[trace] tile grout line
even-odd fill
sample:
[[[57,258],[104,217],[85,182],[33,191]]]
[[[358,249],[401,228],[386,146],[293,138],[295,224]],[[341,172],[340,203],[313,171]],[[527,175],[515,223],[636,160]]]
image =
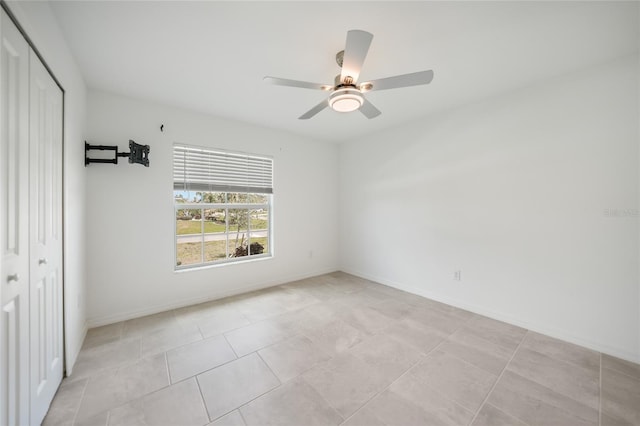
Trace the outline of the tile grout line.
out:
[[[83,388],[78,405],[78,406],[75,411],[72,420],[72,425],[76,423],[78,413],[79,413],[81,405],[85,395],[86,389],[88,387],[89,381],[92,379],[88,378]]]
[[[231,344],[228,340],[228,339],[225,333],[221,334],[225,340],[225,341],[227,344],[229,346],[236,357],[236,359],[240,359],[240,358],[235,350]],[[208,369],[207,371],[209,371]]]
[[[209,339],[199,339],[201,340],[196,340],[185,343],[181,343],[175,346],[173,346],[159,350],[155,351],[151,351],[147,354],[145,356],[141,356],[138,360],[138,361],[156,356],[160,355],[160,354],[169,352],[174,350],[183,348],[192,344],[198,343]],[[216,337],[218,336],[213,336]]]
[[[201,340],[205,340],[206,339],[203,332],[198,323],[195,323],[195,325],[197,329],[199,334],[200,334]]]
[[[102,413],[106,412],[110,414],[112,410],[123,406],[135,401],[140,400],[150,395],[157,393],[180,383],[186,382],[191,379],[195,379],[199,387],[199,383],[197,380],[197,375],[204,373],[204,372],[184,378],[174,383],[171,382],[171,379],[168,364],[167,351],[155,354],[142,359],[157,357],[161,355],[164,357],[165,363],[165,369],[167,373],[168,384],[159,388],[135,397],[127,400],[117,405],[94,414],[88,417],[89,418]],[[94,376],[89,376],[81,399],[83,398],[89,382]],[[116,367],[112,367],[118,369],[134,365],[132,364],[123,365]],[[79,411],[79,406],[74,418],[74,424],[77,420],[77,415]],[[233,360],[220,365],[221,366],[233,361]],[[206,371],[212,370],[214,368],[207,370]],[[139,359],[135,362],[141,361]]]
[[[165,362],[165,368],[168,380],[169,386],[173,385],[172,384],[172,380],[168,363],[168,360],[167,351],[163,352],[163,354]]]
[[[450,352],[444,349],[439,349],[447,355],[465,364],[481,371],[497,377],[499,376],[499,372],[497,375],[495,372],[489,371],[488,370],[473,363],[463,358],[456,354]]]
[[[174,383],[169,382],[169,384],[160,388],[156,389],[152,391],[127,400],[115,406],[106,409],[92,415],[88,417],[84,420],[90,419],[90,418],[103,413],[107,413],[107,419],[109,419],[112,411],[116,409],[147,397],[150,395],[160,392],[169,388],[175,385],[186,382],[194,378],[199,389],[202,401],[208,416],[208,411],[201,391],[199,382],[196,375],[194,375],[183,379]],[[79,406],[73,421],[74,421],[74,425],[77,420],[77,412],[79,412]],[[85,395],[83,391],[83,395],[81,398]],[[84,386],[88,386],[88,383]],[[154,356],[158,356],[158,354]],[[166,355],[165,358],[166,361]]]
[[[496,346],[501,349],[506,349],[506,350],[511,349],[499,343],[494,342],[482,336],[473,334],[473,337],[485,343],[487,343]],[[525,335],[529,330],[527,329],[521,328],[526,332],[522,335]],[[456,332],[452,334],[452,335],[458,332],[461,329],[457,329]],[[490,371],[486,370],[484,370],[493,374],[496,374]],[[485,369],[483,368],[478,366],[478,368]],[[463,344],[462,342],[459,343]],[[506,324],[508,323],[503,323]],[[510,325],[512,324],[507,324]],[[522,327],[517,327],[520,328]]]
[[[564,359],[556,354],[551,353],[539,350],[537,346],[530,346],[524,349],[534,352],[546,358],[583,371],[588,373],[592,370],[587,366],[583,365],[579,362],[572,359]],[[600,365],[601,361],[602,353],[594,350],[557,339],[545,335],[541,335],[541,336],[549,338],[560,341],[564,344],[568,344],[572,345],[576,347],[581,351],[587,351],[592,352],[598,356]],[[530,330],[526,330],[529,332],[535,334],[540,334]]]
[[[602,353],[600,353],[599,360],[599,396],[598,417],[598,425],[601,426],[602,424]]]
[[[493,391],[494,391],[502,377],[512,361],[515,357],[523,343],[529,333],[529,330],[526,330],[508,362],[507,362],[491,388],[477,410],[474,416],[469,424],[473,424],[480,412],[482,408],[487,402]],[[522,419],[517,419],[524,423],[526,423]]]
[[[78,381],[87,378],[91,378],[103,374],[109,370],[116,369],[127,366],[131,365],[147,357],[141,358],[140,347],[139,345],[137,356],[132,359],[128,359],[115,364],[110,366],[102,367],[92,368],[90,374],[86,376],[82,376],[74,378],[72,373],[72,376],[68,376],[67,379],[72,382]],[[141,339],[137,344],[141,345]],[[78,375],[77,370],[74,374]],[[140,338],[134,338],[137,340]],[[160,354],[154,354],[154,356]],[[77,363],[76,365],[73,367],[77,367]]]
[[[272,372],[276,378],[280,383],[279,385],[273,388],[266,391],[252,399],[242,404],[230,411],[224,414],[213,420],[214,421],[223,417],[236,410],[240,413],[244,421],[244,417],[241,412],[241,408],[249,404],[255,400],[260,398],[274,391],[292,381],[299,378],[301,379],[308,385],[315,390],[316,389],[312,386],[304,379],[303,374],[294,377],[284,381],[281,381],[273,371],[266,361],[265,362],[257,351],[255,351],[243,356],[245,357],[255,353],[267,366]],[[343,418],[334,407],[327,401],[324,398],[321,394],[316,391],[322,400],[337,413],[339,417]],[[304,371],[306,372],[311,369]],[[246,420],[245,423],[246,426]]]
[[[240,416],[241,420],[242,420],[244,425],[246,426],[247,424],[246,420],[240,409],[240,407],[236,408],[237,411]],[[229,414],[228,412],[227,416]]]
[[[499,411],[503,413],[507,416],[514,419],[516,421],[525,426],[530,426],[529,424],[518,418],[517,417],[505,412],[501,409],[499,408],[495,405],[487,401],[487,402],[482,405],[483,406],[490,406]]]
[[[457,355],[450,353],[443,349],[440,349],[440,345],[441,346],[448,341],[448,337],[426,354],[425,358],[429,356],[432,353],[438,350],[446,355],[451,357],[470,366],[483,371],[497,377],[496,373],[489,372],[477,366],[462,358],[459,358]],[[469,413],[473,413],[473,411],[465,406],[461,402],[457,401],[449,396],[444,394],[438,389],[434,387],[428,383],[424,383],[425,386],[433,391],[442,398],[458,406]],[[464,323],[449,336],[450,337],[452,335],[464,326]],[[412,369],[415,365],[411,367]]]
[[[239,412],[246,425],[246,423],[240,409],[257,399],[280,388],[283,385],[299,377],[302,377],[302,375],[295,377],[283,382],[278,377],[258,352],[258,351],[267,348],[265,347],[251,352],[235,359],[226,362],[222,364],[183,380],[182,381],[190,379],[191,377],[195,377],[203,399],[204,399],[198,378],[196,378],[200,375],[238,360],[254,354],[258,356],[271,372],[279,383],[278,385],[262,393],[240,405],[214,419],[209,416],[211,422],[215,421],[223,417],[236,410]],[[207,408],[207,414],[210,414],[205,401],[205,408]],[[229,343],[229,346],[235,354],[233,347]],[[266,347],[271,346],[281,342],[277,342]],[[226,336],[222,335],[226,341]]]
[[[305,373],[309,371],[318,365],[323,364],[330,361],[335,358],[335,356],[331,356],[325,352],[322,352],[329,356],[328,360],[322,362],[316,363],[298,375],[289,379],[284,381],[280,380],[278,376],[273,370],[267,361],[256,351],[256,353],[269,369],[280,383],[279,385],[265,393],[260,396],[263,396],[272,392],[288,383],[293,381],[298,378],[299,378],[307,384],[307,386],[311,387],[325,403],[335,411],[338,416],[344,421],[344,419],[342,416],[334,406],[326,400],[324,396],[303,377]],[[294,336],[293,335],[292,339],[299,336],[307,337],[302,334],[298,334]],[[240,411],[240,406],[236,409],[242,414]],[[319,347],[318,349],[322,351]],[[241,407],[245,405],[244,403]],[[242,418],[244,421],[244,416]],[[247,423],[245,420],[245,424]]]
[[[285,342],[296,337],[300,337],[301,336],[309,338],[309,340],[311,340],[309,337],[302,332],[297,333],[279,340],[277,340],[266,345],[266,346],[255,349],[241,356],[243,357],[274,346]],[[225,340],[226,338],[227,342],[234,352],[235,354],[235,350],[228,340],[226,335],[225,336]],[[238,358],[242,358],[239,355]]]
[[[361,405],[356,411],[346,418],[344,420],[341,424],[342,425],[353,417],[359,412],[371,401],[391,387],[396,382],[406,375],[427,356],[438,349],[442,345],[446,342],[448,338],[456,332],[463,327],[470,321],[472,317],[471,317],[465,321],[455,330],[434,347],[422,356],[404,372],[385,387],[381,391],[377,392],[370,398]],[[440,395],[440,392],[437,393]],[[414,348],[419,350],[418,348]]]
[[[538,378],[538,375],[534,378],[525,378],[542,387],[552,392],[555,392],[567,398],[592,410],[596,410],[598,414],[598,418],[600,419],[599,409],[577,398],[554,389],[548,384],[541,383]],[[530,347],[526,347],[524,350],[530,351],[547,358],[555,362],[568,365],[585,371],[589,371],[589,369],[572,362],[554,356],[543,352],[539,352],[536,348]],[[570,413],[569,409],[563,408],[562,410]],[[521,377],[523,377],[520,373],[513,373]],[[602,358],[602,353],[598,353],[599,358]],[[532,331],[527,330],[527,333],[536,333]],[[597,405],[600,406],[600,397]],[[601,386],[599,382],[599,393]],[[598,369],[602,371],[602,368]]]
[[[255,353],[263,363],[269,370],[273,375],[279,383],[277,386],[272,389],[273,390],[279,388],[284,382],[280,380],[280,379],[275,373],[271,367],[262,357],[257,350]]]
[[[127,400],[115,406],[106,409],[87,417],[87,419],[106,412],[107,414],[107,421],[110,417],[111,411],[117,408],[121,407],[130,403],[134,401],[140,400],[148,396],[161,391],[165,390],[174,385],[171,382],[170,376],[168,373],[168,363],[165,350],[162,354],[165,359],[165,367],[167,371],[168,384],[159,388],[135,397]],[[192,376],[175,383],[176,384],[186,381],[196,376]],[[146,358],[157,357],[162,355],[159,353]],[[130,364],[123,366],[117,367],[118,369],[129,366],[134,364]],[[90,377],[85,386],[85,391],[89,384]],[[77,412],[74,418],[74,424],[77,419]],[[84,397],[84,391],[82,397]],[[78,411],[79,413],[79,406]]]
[[[329,408],[330,408],[343,420],[338,424],[343,424],[346,420],[342,415],[324,396],[313,386],[304,378],[303,374],[299,375],[300,379],[308,386],[313,389],[323,402],[325,402]],[[305,373],[309,371],[310,371],[310,369],[305,372]],[[292,380],[294,379],[289,379]]]
[[[197,375],[192,377],[196,380],[196,382],[201,398],[202,403],[205,409],[206,414],[208,419],[209,419],[209,422],[212,422],[211,416],[207,405],[202,392],[201,386],[198,379]]]
[[[445,400],[448,401],[464,410],[465,411],[470,413],[473,414],[473,411],[460,403],[462,402],[457,401],[449,396],[444,394],[437,388],[428,383],[424,383],[424,387],[425,386],[429,389],[434,392],[440,397]],[[428,353],[431,354],[432,350]],[[445,352],[445,354],[449,355],[449,354]],[[415,365],[411,367],[415,367]],[[409,371],[408,369],[407,374]]]
[[[633,380],[636,381],[640,382],[640,377],[632,375],[615,368],[609,367],[602,367],[603,371],[607,370],[624,376]],[[604,354],[601,354],[601,358],[602,356]]]
[[[210,421],[214,422],[236,410],[242,415],[240,409],[245,406],[267,394],[268,394],[277,389],[282,385],[280,384],[275,387],[265,391],[253,398],[232,409],[231,410],[224,413],[216,418]],[[275,378],[279,381],[277,377]],[[208,413],[208,408],[207,411]],[[244,421],[244,416],[243,419]],[[246,420],[245,423],[246,425]]]
[[[253,354],[257,354],[257,351],[254,351],[240,357],[236,356],[236,358],[226,361],[220,364],[203,371],[199,372],[187,377],[182,378],[174,383],[170,383],[170,385],[157,390],[165,389],[167,387],[175,385],[204,374],[216,369],[222,367],[239,360],[247,357]],[[233,349],[229,344],[229,347],[233,350]],[[157,391],[153,391],[152,393]],[[235,351],[234,354],[235,356]]]

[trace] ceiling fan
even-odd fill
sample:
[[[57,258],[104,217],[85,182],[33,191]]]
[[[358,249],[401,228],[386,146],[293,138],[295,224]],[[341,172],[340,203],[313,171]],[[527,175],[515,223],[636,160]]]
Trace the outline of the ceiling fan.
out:
[[[417,72],[358,83],[358,79],[373,37],[371,33],[360,30],[349,30],[347,34],[345,50],[336,53],[336,61],[341,68],[341,73],[335,77],[334,85],[321,84],[266,76],[263,80],[270,84],[327,91],[331,92],[328,98],[324,100],[299,117],[299,119],[309,119],[327,107],[339,112],[351,112],[359,109],[368,119],[377,117],[381,112],[372,103],[365,99],[364,93],[375,90],[383,90],[429,84],[432,80],[434,74],[432,70]]]

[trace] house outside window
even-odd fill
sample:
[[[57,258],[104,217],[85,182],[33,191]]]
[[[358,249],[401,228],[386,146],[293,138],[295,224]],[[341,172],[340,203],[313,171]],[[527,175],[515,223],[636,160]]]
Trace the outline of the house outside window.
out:
[[[173,159],[174,169],[174,186],[173,190],[175,221],[175,270],[200,266],[230,263],[246,260],[271,257],[273,252],[271,234],[273,186],[273,160],[269,157],[182,145],[174,145]]]

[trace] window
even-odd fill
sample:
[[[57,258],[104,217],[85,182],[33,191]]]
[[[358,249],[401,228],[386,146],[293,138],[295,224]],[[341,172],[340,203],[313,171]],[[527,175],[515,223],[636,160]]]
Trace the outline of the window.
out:
[[[174,144],[173,162],[174,166],[175,259],[175,268],[180,269],[211,264],[226,263],[257,258],[270,257],[272,252],[271,235],[271,219],[273,160],[270,158]]]

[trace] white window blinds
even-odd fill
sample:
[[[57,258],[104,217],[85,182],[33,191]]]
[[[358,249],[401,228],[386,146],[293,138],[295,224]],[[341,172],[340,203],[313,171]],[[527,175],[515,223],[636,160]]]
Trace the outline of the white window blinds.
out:
[[[206,149],[174,144],[173,162],[174,190],[191,191],[226,192],[269,193],[273,193],[273,162],[271,158]]]

